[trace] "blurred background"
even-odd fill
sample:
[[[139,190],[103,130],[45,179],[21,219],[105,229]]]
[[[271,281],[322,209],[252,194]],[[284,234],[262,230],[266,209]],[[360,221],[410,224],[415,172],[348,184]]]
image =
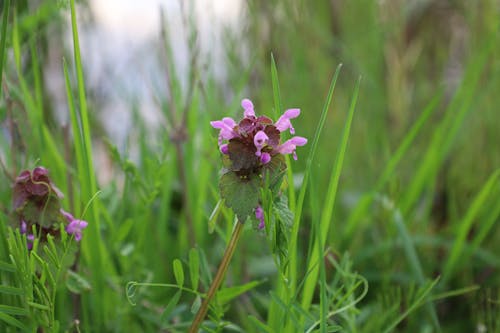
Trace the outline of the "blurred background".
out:
[[[164,263],[183,256],[193,243],[219,259],[224,241],[206,232],[209,216],[218,199],[215,178],[220,167],[215,132],[207,121],[241,115],[240,100],[251,98],[258,114],[274,115],[271,79],[271,53],[277,64],[283,108],[299,107],[303,113],[294,124],[298,135],[313,138],[333,74],[338,65],[343,64],[314,162],[310,190],[305,204],[303,227],[320,216],[336,152],[357,78],[362,77],[359,96],[327,242],[333,255],[350,254],[354,269],[367,278],[371,286],[359,324],[367,333],[376,326],[376,314],[392,300],[381,300],[394,285],[406,287],[415,282],[414,269],[404,251],[402,236],[390,217],[392,207],[398,207],[412,241],[420,256],[423,273],[428,279],[442,274],[457,238],[463,237],[464,252],[450,264],[441,291],[479,285],[480,291],[439,302],[435,311],[445,332],[481,332],[483,326],[498,333],[498,303],[489,303],[487,299],[498,299],[500,252],[499,232],[500,188],[496,171],[500,166],[500,122],[498,96],[500,89],[500,45],[499,30],[500,2],[496,0],[471,1],[467,0],[320,0],[134,1],[77,1],[78,22],[94,148],[94,162],[103,202],[108,209],[102,231],[118,273],[117,286],[130,280],[164,281],[172,278],[171,269],[158,267],[158,258],[144,258],[143,253],[157,253]],[[12,173],[39,160],[44,165],[52,163],[29,145],[30,127],[23,119],[26,100],[16,90],[21,73],[35,96],[50,131],[62,141],[69,119],[62,59],[72,63],[72,42],[67,1],[32,1],[15,1],[20,53],[17,67],[6,65],[4,91],[10,96],[13,109],[2,105],[2,158]],[[247,281],[277,274],[269,253],[262,236],[246,234],[230,280]],[[256,314],[268,303],[262,300],[272,280],[256,291],[258,301],[243,300],[233,311],[232,318],[242,318],[246,310]],[[295,183],[300,183],[310,146],[298,149],[299,161],[293,164]],[[128,221],[144,221],[139,241],[130,236],[136,226],[115,234]],[[424,331],[417,315],[399,327],[399,331]],[[300,232],[304,258],[312,231],[305,229]],[[160,229],[158,242],[147,242],[145,234]],[[132,312],[147,322],[148,305]],[[143,296],[160,304],[165,292]],[[6,64],[16,64],[15,50],[8,50]],[[6,151],[17,144],[23,153],[14,156]],[[39,78],[31,70],[35,57],[39,64]],[[66,177],[55,175],[65,185]]]

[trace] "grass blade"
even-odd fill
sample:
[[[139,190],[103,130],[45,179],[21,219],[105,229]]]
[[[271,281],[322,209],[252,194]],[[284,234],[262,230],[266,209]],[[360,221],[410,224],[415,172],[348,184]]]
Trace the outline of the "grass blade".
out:
[[[466,214],[458,226],[458,232],[443,271],[443,277],[444,281],[450,278],[454,271],[459,260],[465,260],[462,255],[464,246],[467,240],[467,236],[477,215],[480,212],[494,187],[498,182],[500,174],[500,169],[497,169],[489,178],[488,180],[476,197],[469,208]]]
[[[329,229],[339,181],[345,155],[351,127],[360,87],[361,77],[357,82],[351,101],[351,104],[345,124],[335,163],[331,174],[326,197],[321,216],[319,235],[326,237],[320,241],[318,237],[315,240],[315,246],[313,246],[307,270],[312,272],[306,278],[302,298],[302,306],[304,310],[309,309],[317,280],[319,267],[313,267],[312,263],[316,261],[322,261],[322,255]]]
[[[5,62],[6,46],[7,34],[7,30],[8,20],[10,8],[10,0],[5,0],[3,4],[2,15],[2,22],[0,40],[0,99],[2,95],[3,89],[1,89],[3,80],[3,66]]]
[[[404,138],[402,142],[390,159],[372,191],[361,198],[351,214],[350,215],[344,231],[344,239],[349,240],[358,226],[361,220],[366,213],[374,199],[376,192],[380,191],[394,173],[397,165],[402,159],[404,155],[410,148],[416,137],[432,114],[436,109],[438,104],[441,100],[442,95],[438,95],[428,104],[420,116]]]
[[[392,331],[397,325],[413,311],[423,303],[428,294],[429,294],[439,281],[439,277],[438,277],[428,285],[425,289],[421,291],[421,295],[411,304],[406,311],[405,311],[384,330],[384,333],[388,333]]]
[[[394,210],[393,215],[393,220],[397,228],[399,234],[403,242],[403,249],[412,270],[415,279],[421,287],[425,284],[425,279],[421,263],[419,258],[413,241],[407,229],[400,211],[398,210]],[[430,316],[434,326],[439,333],[441,330],[437,314],[435,307],[433,303],[426,304],[426,309]],[[435,282],[437,283],[439,277]]]
[[[298,252],[297,248],[298,242],[298,236],[303,205],[314,158],[321,133],[323,129],[333,96],[333,94],[342,64],[339,64],[332,78],[324,106],[316,129],[314,138],[311,145],[311,149],[307,160],[305,172],[298,198],[295,204],[290,200],[291,203],[294,207],[294,219],[291,232],[288,252],[289,254],[288,277],[288,281],[278,278],[276,290],[280,296],[290,295],[294,295],[297,285],[298,261]],[[272,302],[269,311],[269,325],[275,330],[279,330],[282,317],[279,313],[281,309],[276,302]]]

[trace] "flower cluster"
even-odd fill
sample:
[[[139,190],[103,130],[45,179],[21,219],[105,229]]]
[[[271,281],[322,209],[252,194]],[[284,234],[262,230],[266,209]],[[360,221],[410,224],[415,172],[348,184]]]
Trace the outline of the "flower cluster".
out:
[[[248,99],[243,99],[241,105],[244,110],[244,118],[237,123],[234,119],[227,117],[210,123],[212,127],[220,130],[218,139],[219,149],[221,153],[227,156],[225,165],[229,171],[234,172],[242,179],[248,179],[257,174],[262,177],[262,170],[268,166],[274,159],[287,154],[292,154],[293,158],[297,161],[296,148],[307,144],[307,139],[299,136],[294,136],[285,142],[281,143],[281,133],[288,131],[293,135],[296,132],[290,120],[296,118],[300,115],[300,110],[295,108],[286,110],[282,116],[274,123],[270,118],[263,116],[256,116],[253,103]],[[258,205],[253,207],[256,218],[260,221],[259,228],[264,228],[264,213],[259,203]]]
[[[268,164],[273,156],[279,154],[293,154],[293,157],[296,161],[297,157],[295,151],[297,146],[302,146],[307,143],[307,139],[299,136],[295,136],[280,145],[280,134],[289,129],[291,134],[295,134],[295,130],[290,120],[300,116],[300,109],[289,109],[273,124],[272,120],[264,116],[256,117],[253,104],[249,99],[243,99],[241,105],[244,110],[244,117],[238,124],[231,117],[226,117],[221,120],[211,122],[212,127],[220,130],[219,137],[219,145],[220,151],[224,154],[229,154],[229,144],[224,142],[224,140],[237,140],[254,145],[255,155],[259,159],[262,164]]]
[[[66,225],[65,229],[68,234],[74,235],[76,241],[80,241],[82,237],[82,230],[88,226],[87,222],[76,219],[70,214],[64,211],[61,207],[60,201],[63,197],[62,193],[54,184],[50,179],[48,175],[48,170],[42,167],[37,167],[32,171],[26,170],[22,171],[15,181],[13,188],[13,208],[18,218],[20,230],[22,234],[27,234],[28,248],[32,248],[35,237],[32,232],[34,226],[41,239],[46,238],[47,234],[57,235],[60,231],[59,226],[61,222]]]

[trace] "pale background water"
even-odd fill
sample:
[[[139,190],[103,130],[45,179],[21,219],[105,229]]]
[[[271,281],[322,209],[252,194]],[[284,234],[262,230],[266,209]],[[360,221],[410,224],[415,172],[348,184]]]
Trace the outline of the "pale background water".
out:
[[[242,19],[245,15],[242,0],[222,0],[214,1],[206,0],[186,1],[181,4],[181,0],[90,0],[91,19],[86,18],[78,8],[81,51],[85,72],[86,85],[89,91],[97,95],[100,102],[97,112],[102,119],[107,134],[120,148],[124,144],[129,129],[133,126],[131,116],[132,103],[136,104],[148,125],[153,127],[161,125],[159,107],[157,101],[159,96],[168,96],[165,68],[165,54],[160,34],[161,18],[160,12],[163,11],[171,44],[177,75],[182,84],[186,85],[189,68],[188,32],[182,18],[182,6],[195,21],[198,34],[197,42],[200,50],[200,57],[204,70],[201,74],[223,82],[226,78],[225,51],[223,36],[226,31],[233,33],[242,33]],[[55,107],[62,123],[68,122],[67,107],[60,57],[55,56],[48,66],[51,74],[48,83],[49,89],[56,100]],[[67,47],[72,48],[69,17],[68,16]]]

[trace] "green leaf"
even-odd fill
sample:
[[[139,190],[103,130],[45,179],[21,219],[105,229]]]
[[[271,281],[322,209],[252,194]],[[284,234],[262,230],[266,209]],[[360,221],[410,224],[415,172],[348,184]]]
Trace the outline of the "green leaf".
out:
[[[68,289],[72,292],[76,294],[79,294],[84,291],[88,291],[92,289],[90,284],[85,278],[73,271],[69,270],[68,275],[66,281],[66,285]]]
[[[257,206],[259,202],[259,186],[260,180],[257,175],[245,176],[239,176],[234,172],[227,172],[220,177],[219,185],[221,196],[224,199],[227,206],[232,209],[242,223],[246,221],[247,217],[252,214],[253,211]]]
[[[262,281],[252,281],[243,285],[225,288],[221,289],[217,294],[218,299],[221,304],[225,304],[229,302],[234,298],[254,288],[258,285],[262,283]]]
[[[198,289],[199,279],[199,254],[197,249],[193,248],[192,248],[189,253],[189,269],[192,288],[193,290],[197,290]]]
[[[56,195],[48,195],[47,197],[43,197],[42,200],[28,200],[23,207],[18,209],[18,212],[22,214],[24,220],[30,224],[34,224],[36,223],[43,227],[47,228],[59,223],[61,219],[61,215],[60,210],[61,209],[60,200]]]
[[[13,295],[23,295],[23,289],[15,287],[4,285],[0,285],[0,293],[4,294]]]
[[[287,168],[284,156],[282,155],[274,155],[271,161],[263,166],[263,177],[268,187],[272,191],[274,195],[277,195],[281,185],[281,183],[286,172],[286,168]]]
[[[284,226],[289,227],[293,226],[292,225],[294,220],[294,216],[293,212],[289,209],[288,204],[288,199],[285,195],[281,195],[273,207],[275,213],[279,219],[283,222]]]
[[[201,297],[198,295],[193,302],[192,306],[191,307],[191,312],[192,314],[196,314],[198,311],[202,303]]]
[[[209,218],[208,225],[208,230],[209,234],[212,234],[215,229],[217,219],[221,211],[221,206],[222,200],[219,200],[216,205]]]
[[[282,272],[284,272],[289,261],[288,254],[288,248],[291,229],[295,215],[290,210],[288,206],[288,198],[282,194],[273,206],[273,210],[276,220],[272,234],[271,232],[272,251],[279,256],[280,268]]]
[[[12,264],[7,262],[1,261],[0,262],[0,270],[7,272],[15,272],[16,270],[15,266]]]
[[[16,315],[25,316],[29,315],[28,311],[27,310],[23,308],[5,305],[1,305],[0,303],[0,313],[3,313],[11,315]]]
[[[173,263],[173,267],[174,275],[177,283],[181,288],[184,284],[184,274],[182,266],[182,262],[178,259],[174,259]]]
[[[170,300],[167,305],[161,316],[160,320],[164,323],[170,318],[170,314],[171,314],[174,308],[178,303],[180,299],[182,292],[182,291],[183,290],[179,289]]]
[[[0,320],[6,323],[11,326],[19,328],[22,331],[28,332],[30,331],[27,326],[25,326],[22,322],[11,316],[2,312],[0,312]]]
[[[45,311],[49,311],[52,309],[47,305],[41,304],[33,302],[28,301],[27,304],[31,307],[40,310]]]

